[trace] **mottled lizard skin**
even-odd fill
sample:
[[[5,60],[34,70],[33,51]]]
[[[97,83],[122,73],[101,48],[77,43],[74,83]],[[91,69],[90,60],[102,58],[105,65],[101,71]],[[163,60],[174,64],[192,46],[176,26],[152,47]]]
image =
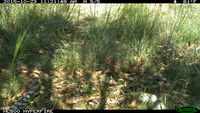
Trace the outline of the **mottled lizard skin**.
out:
[[[33,98],[35,93],[39,90],[42,84],[42,82],[44,78],[44,73],[40,72],[41,73],[37,73],[41,76],[38,78],[38,84],[34,85],[32,88],[31,87],[27,93],[26,93],[21,97],[11,106],[10,110],[20,110],[25,109],[28,104],[30,103]]]

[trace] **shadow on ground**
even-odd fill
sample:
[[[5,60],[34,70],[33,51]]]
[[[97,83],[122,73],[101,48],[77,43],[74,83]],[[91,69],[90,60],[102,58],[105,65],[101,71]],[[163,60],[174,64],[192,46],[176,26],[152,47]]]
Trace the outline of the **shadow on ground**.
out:
[[[1,49],[0,62],[1,62],[0,67],[1,70],[6,69],[8,69],[9,65],[11,64],[17,38],[19,37],[20,33],[23,33],[26,29],[27,33],[25,37],[24,42],[20,51],[17,58],[16,70],[17,74],[21,73],[21,69],[25,67],[27,69],[30,71],[29,73],[33,70],[39,70],[49,74],[50,77],[55,75],[53,75],[49,73],[53,68],[52,63],[53,56],[62,43],[63,40],[67,41],[71,40],[70,39],[68,35],[73,33],[73,25],[65,18],[61,15],[54,13],[56,14],[48,15],[42,15],[38,14],[36,10],[32,10],[25,15],[21,15],[16,21],[17,22],[11,22],[9,29],[5,30],[1,28],[0,29],[0,51]],[[51,101],[50,96],[51,98],[52,92],[52,82],[53,81],[49,80],[44,85],[45,88],[40,96],[36,101],[37,104],[33,104],[32,108],[43,109],[47,109],[58,108],[58,107],[55,102]],[[31,76],[29,75],[24,75],[27,76]]]
[[[187,61],[189,59],[187,55],[183,57],[178,55],[181,53],[176,50],[176,45],[170,44],[164,44],[164,42],[161,42],[160,48],[158,47],[157,51],[153,56],[151,61],[151,65],[144,70],[148,71],[149,71],[149,68],[156,69],[153,67],[161,67],[155,72],[160,72],[155,75],[151,75],[150,73],[145,73],[145,71],[143,73],[137,74],[134,68],[136,66],[131,66],[130,64],[129,69],[133,71],[125,71],[128,75],[129,80],[126,82],[127,86],[122,88],[122,90],[126,93],[126,97],[121,101],[120,102],[120,107],[124,107],[134,101],[139,105],[144,105],[141,109],[153,109],[158,101],[162,101],[168,109],[174,109],[183,106],[194,106],[198,108],[199,108],[198,94],[200,90],[199,89],[200,84],[198,83],[199,77],[199,71],[198,73],[199,64],[196,62],[200,62],[196,59],[196,60]],[[157,96],[157,101],[156,101],[152,103],[149,97],[145,96],[150,100],[145,100],[147,101],[143,103],[141,99],[138,99],[142,96],[136,96],[138,92],[146,93],[149,94]],[[134,106],[132,107],[127,108],[129,109],[137,109],[142,107],[139,106]],[[150,103],[149,105],[147,104]]]

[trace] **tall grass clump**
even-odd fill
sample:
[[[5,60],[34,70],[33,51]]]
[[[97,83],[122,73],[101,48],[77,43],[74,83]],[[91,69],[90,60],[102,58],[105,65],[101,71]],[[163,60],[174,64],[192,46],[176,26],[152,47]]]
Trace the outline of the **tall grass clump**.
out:
[[[14,70],[16,63],[17,56],[19,53],[20,49],[22,49],[23,42],[26,35],[26,31],[24,32],[22,33],[24,34],[19,35],[18,39],[17,39],[14,51],[13,56],[13,57],[10,70],[12,73],[13,74],[14,74]]]
[[[23,79],[16,75],[20,73],[21,66],[26,66],[30,68],[38,66],[35,64],[41,64],[46,66],[42,68],[49,68],[51,65],[50,58],[50,52],[45,51],[51,51],[51,55],[56,48],[57,44],[60,40],[57,39],[63,39],[64,35],[61,36],[55,33],[56,29],[61,27],[61,33],[65,29],[70,27],[70,25],[66,19],[71,19],[71,14],[73,10],[71,8],[72,5],[44,5],[40,4],[36,5],[37,4],[23,5],[24,4],[16,5],[18,4],[12,5],[5,4],[0,6],[0,29],[1,29],[0,33],[1,43],[1,47],[0,64],[0,74],[2,75],[0,78],[1,84],[0,88],[1,92],[0,98],[2,97],[1,101],[3,101],[0,106],[2,107],[5,104],[9,102],[12,97],[18,93],[20,88],[22,88],[26,81],[23,81]],[[41,50],[48,54],[43,54],[39,56],[37,55]],[[49,62],[45,63],[46,59]]]
[[[164,30],[161,27],[161,23],[158,18],[158,12],[153,14],[147,7],[147,5],[124,5],[124,7],[118,8],[116,12],[112,15],[110,8],[106,12],[101,19],[94,15],[90,17],[85,18],[79,21],[85,23],[79,26],[79,30],[81,30],[80,34],[72,35],[69,37],[75,41],[73,44],[66,44],[61,46],[62,52],[58,52],[58,54],[55,54],[53,62],[55,67],[60,67],[72,74],[72,70],[76,70],[80,68],[89,73],[94,72],[100,70],[104,71],[108,70],[107,60],[112,60],[115,64],[115,68],[116,74],[124,70],[122,69],[130,65],[134,64],[138,65],[136,71],[140,70],[145,67],[141,64],[139,59],[143,58],[147,61],[145,65],[151,67],[149,57],[153,55],[153,52],[156,44],[158,43],[157,40]],[[122,64],[127,61],[129,63]]]
[[[152,55],[156,44],[157,44],[157,40],[162,34],[163,30],[161,22],[159,19],[159,15],[157,14],[160,12],[154,12],[154,13],[149,10],[147,5],[142,5],[140,4],[136,5],[132,5],[128,4],[118,10],[118,17],[117,17],[107,25],[107,28],[102,28],[102,31],[107,38],[108,39],[114,43],[119,43],[117,47],[121,48],[121,51],[117,50],[116,53],[123,53],[119,56],[120,55],[114,55],[113,52],[115,51],[112,51],[113,57],[120,57],[119,61],[127,61],[130,63],[138,62],[138,59],[141,57],[147,59]],[[116,48],[115,44],[112,48]],[[110,49],[105,49],[108,50]]]
[[[153,15],[149,10],[146,5],[127,5],[122,6],[118,9],[115,16],[111,15],[110,9],[104,14],[104,18],[96,19],[98,17],[93,17],[93,19],[85,20],[84,28],[88,31],[80,35],[83,41],[82,48],[83,48],[81,53],[78,53],[83,57],[80,57],[84,65],[88,67],[87,70],[91,69],[96,70],[100,69],[104,67],[105,69],[105,60],[110,59],[114,60],[119,63],[128,60],[128,62],[135,62],[140,57],[144,57],[146,58],[151,55],[151,53],[157,38],[160,36],[162,29],[160,25],[160,21],[158,19],[157,15],[151,16]]]
[[[63,46],[60,46],[59,52],[58,50],[54,56],[53,63],[54,68],[58,68],[63,69],[67,72],[70,73],[77,70],[78,69],[82,67],[81,65],[81,61],[80,60],[81,54],[79,54],[80,52],[80,48],[79,44],[81,43],[76,43],[78,44],[72,44],[74,45],[67,44]]]

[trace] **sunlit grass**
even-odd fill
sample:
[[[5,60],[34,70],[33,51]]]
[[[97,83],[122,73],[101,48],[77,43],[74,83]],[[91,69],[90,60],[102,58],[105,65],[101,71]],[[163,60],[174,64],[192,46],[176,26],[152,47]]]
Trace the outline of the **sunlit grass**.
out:
[[[11,70],[12,74],[14,74],[14,70],[15,66],[14,68],[17,56],[18,55],[23,43],[23,41],[26,35],[26,31],[21,35],[19,36],[16,42],[15,49],[13,55],[12,64],[11,62],[11,67],[10,72]]]
[[[160,4],[156,5],[138,4],[124,4],[119,6],[105,5],[104,12],[99,11],[104,5],[97,6],[93,5],[90,7],[86,5],[88,13],[84,12],[81,5],[58,5],[54,4],[48,5],[39,4],[23,5],[4,5],[0,5],[0,28],[6,32],[5,36],[0,34],[1,41],[3,40],[0,50],[2,49],[2,54],[0,54],[0,59],[2,63],[0,68],[4,69],[13,74],[7,80],[1,84],[0,89],[5,90],[1,95],[9,95],[4,97],[7,102],[17,91],[21,87],[18,80],[17,72],[21,65],[25,65],[29,68],[40,68],[47,72],[56,69],[62,69],[67,80],[72,74],[74,78],[66,81],[74,82],[78,82],[76,71],[82,69],[86,79],[91,79],[91,73],[97,71],[103,71],[112,70],[107,61],[109,60],[114,62],[114,76],[120,75],[119,78],[122,78],[120,74],[125,73],[130,74],[129,80],[135,76],[155,76],[160,75],[165,78],[169,79],[170,88],[167,90],[180,92],[182,88],[189,89],[181,93],[188,94],[197,95],[199,84],[196,78],[199,78],[200,70],[199,59],[199,51],[194,50],[199,46],[199,33],[198,18],[194,16],[194,13],[189,11],[196,6],[188,5],[164,5]],[[90,84],[86,82],[87,84],[83,86],[82,90],[91,90]],[[184,79],[189,83],[181,86],[176,84],[182,83],[178,79]],[[146,104],[142,104],[137,107],[139,109],[149,109]],[[172,104],[167,101],[164,102],[167,104]],[[16,90],[12,94],[9,92]],[[166,100],[171,97],[166,96]],[[148,88],[150,86],[143,86]]]

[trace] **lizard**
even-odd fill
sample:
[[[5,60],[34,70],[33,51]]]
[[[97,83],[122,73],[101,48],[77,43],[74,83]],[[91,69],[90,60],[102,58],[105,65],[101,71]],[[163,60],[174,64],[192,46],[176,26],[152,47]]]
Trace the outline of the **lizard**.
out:
[[[35,86],[34,84],[32,88],[31,88],[24,94],[11,106],[9,110],[18,110],[25,109],[25,108],[30,102],[33,98],[32,98],[36,92],[40,89],[42,84],[46,77],[45,78],[45,73],[41,72],[34,72],[37,73],[39,76],[40,77],[36,79],[36,81]]]

